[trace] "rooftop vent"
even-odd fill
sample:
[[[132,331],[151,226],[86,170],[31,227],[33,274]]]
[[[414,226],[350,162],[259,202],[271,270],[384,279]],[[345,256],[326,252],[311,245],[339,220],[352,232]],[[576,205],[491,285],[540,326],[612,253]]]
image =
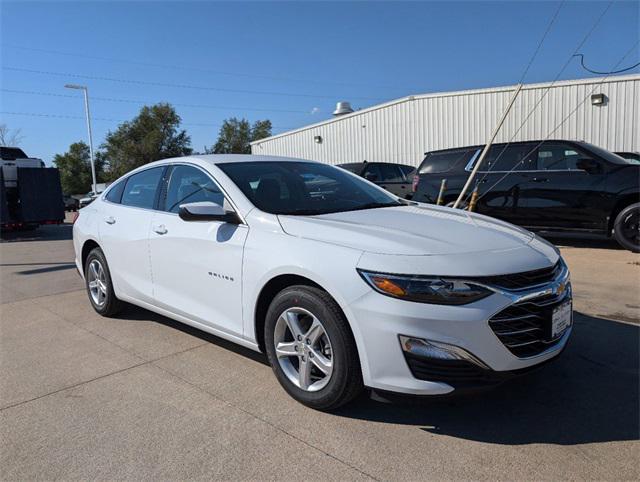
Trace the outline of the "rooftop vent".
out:
[[[349,102],[343,101],[342,102],[338,102],[336,106],[336,110],[333,113],[334,116],[338,116],[351,113],[354,112],[354,111]]]

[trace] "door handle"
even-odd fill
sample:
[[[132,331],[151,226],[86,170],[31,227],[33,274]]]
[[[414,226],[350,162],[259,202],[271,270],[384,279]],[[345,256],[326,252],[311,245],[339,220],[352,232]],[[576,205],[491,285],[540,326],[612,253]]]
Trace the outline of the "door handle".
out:
[[[110,216],[104,219],[105,223],[110,224],[110,225],[115,224],[116,221],[114,217]]]
[[[540,178],[534,177],[532,180],[532,182],[540,183],[544,182],[548,182],[550,180],[547,178]]]
[[[160,235],[163,235],[167,233],[168,231],[164,225],[157,225],[159,226],[155,226],[153,229],[154,232]]]

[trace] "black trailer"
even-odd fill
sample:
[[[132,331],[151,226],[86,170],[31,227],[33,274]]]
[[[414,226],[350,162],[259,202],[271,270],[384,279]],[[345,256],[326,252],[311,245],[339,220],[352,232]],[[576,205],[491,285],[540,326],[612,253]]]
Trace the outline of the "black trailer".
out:
[[[64,222],[65,213],[59,171],[54,168],[17,168],[17,186],[6,187],[4,178],[0,178],[2,204],[1,211],[1,224],[3,229],[16,229],[33,228],[43,224],[59,224]]]

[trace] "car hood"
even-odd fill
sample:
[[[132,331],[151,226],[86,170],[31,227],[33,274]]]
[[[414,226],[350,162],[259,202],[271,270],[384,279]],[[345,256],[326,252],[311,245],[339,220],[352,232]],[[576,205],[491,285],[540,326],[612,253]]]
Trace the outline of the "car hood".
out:
[[[521,248],[531,242],[535,235],[525,230],[492,218],[449,208],[427,205],[404,206],[352,211],[313,216],[300,216],[278,215],[281,225],[286,233],[298,237],[316,240],[379,254],[404,255],[414,255],[418,256],[513,250]]]

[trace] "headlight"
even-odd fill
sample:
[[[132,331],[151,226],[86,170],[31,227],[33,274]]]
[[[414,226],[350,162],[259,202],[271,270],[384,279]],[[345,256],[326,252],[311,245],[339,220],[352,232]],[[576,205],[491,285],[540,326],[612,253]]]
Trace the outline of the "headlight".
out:
[[[398,275],[370,272],[358,269],[359,273],[372,288],[382,294],[396,298],[417,302],[444,305],[464,305],[484,298],[492,294],[491,290],[474,284],[468,281],[448,278],[404,275]]]

